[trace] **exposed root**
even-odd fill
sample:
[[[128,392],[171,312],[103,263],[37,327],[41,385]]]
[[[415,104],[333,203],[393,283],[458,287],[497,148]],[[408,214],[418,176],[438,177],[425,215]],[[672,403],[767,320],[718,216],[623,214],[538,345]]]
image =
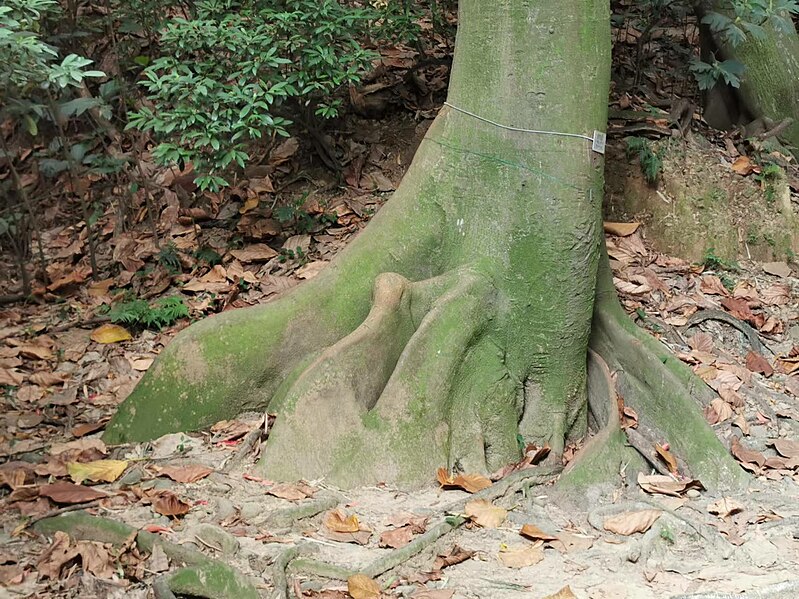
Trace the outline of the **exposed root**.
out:
[[[727,593],[715,592],[674,595],[670,599],[793,599],[799,592],[799,580],[792,580],[767,586],[756,590],[749,591],[742,593]]]
[[[689,328],[707,320],[714,320],[726,323],[741,332],[747,339],[752,348],[759,353],[764,354],[767,352],[774,353],[766,346],[762,342],[757,331],[746,323],[723,311],[707,309],[696,313],[689,318],[685,328]]]
[[[168,574],[157,581],[159,587],[165,598],[171,599],[166,592],[184,594],[212,599],[257,599],[259,595],[253,584],[244,576],[220,561],[212,559],[198,551],[166,541],[152,533],[141,531],[120,522],[79,512],[55,517],[40,521],[34,527],[40,534],[51,534],[57,531],[63,531],[73,538],[80,540],[88,540],[122,546],[134,533],[137,547],[144,552],[150,553],[155,544],[159,544],[172,562],[186,566]]]
[[[624,401],[635,409],[639,417],[639,428],[648,441],[671,444],[670,452],[682,461],[684,471],[699,479],[708,488],[737,489],[746,484],[747,476],[735,462],[704,420],[696,402],[707,405],[716,395],[685,365],[656,340],[629,320],[617,300],[606,258],[600,265],[591,341],[591,348],[603,357],[615,375],[615,386]]]
[[[459,528],[466,520],[458,514],[441,521],[408,544],[377,559],[360,571],[371,578],[375,578],[401,565],[431,546],[441,538]],[[478,499],[493,501],[516,492],[526,485],[534,484],[541,485],[554,481],[560,472],[559,468],[541,468],[535,467],[513,473],[489,487],[471,495],[466,499],[454,502],[444,508],[445,513],[462,514],[467,502]],[[315,560],[299,558],[290,563],[291,570],[333,579],[345,580],[357,572]]]
[[[259,518],[252,519],[251,523],[255,525],[266,525],[271,529],[288,528],[296,522],[300,520],[313,517],[325,511],[333,508],[341,502],[341,497],[337,495],[330,495],[332,496],[321,497],[289,507],[275,510]]]
[[[315,551],[317,549],[309,544],[302,544],[289,548],[281,553],[275,561],[272,567],[272,584],[274,589],[269,599],[289,599],[289,588],[286,570],[289,564],[301,555]]]

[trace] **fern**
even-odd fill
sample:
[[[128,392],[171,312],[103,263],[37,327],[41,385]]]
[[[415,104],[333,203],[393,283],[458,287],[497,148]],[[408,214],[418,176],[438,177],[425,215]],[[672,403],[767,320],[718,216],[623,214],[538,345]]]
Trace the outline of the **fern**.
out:
[[[189,316],[189,310],[180,297],[170,297],[157,299],[152,305],[143,300],[135,300],[118,304],[110,310],[109,316],[113,323],[123,323],[127,325],[160,330],[172,324],[181,319]]]
[[[651,184],[656,184],[663,167],[662,158],[665,152],[662,148],[656,152],[653,151],[648,140],[637,137],[631,137],[626,139],[627,145],[627,156],[630,157],[637,155],[642,172],[647,181]]]

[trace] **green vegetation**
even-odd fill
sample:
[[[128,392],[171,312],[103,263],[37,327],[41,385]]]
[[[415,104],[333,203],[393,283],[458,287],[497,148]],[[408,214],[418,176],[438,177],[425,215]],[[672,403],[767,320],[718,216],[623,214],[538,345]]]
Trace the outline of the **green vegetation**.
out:
[[[188,308],[180,297],[168,297],[159,299],[151,304],[143,300],[135,300],[119,303],[111,308],[108,314],[113,323],[120,323],[131,326],[160,330],[173,324],[178,320],[189,316]]]
[[[653,150],[651,144],[647,139],[638,137],[630,137],[626,139],[626,152],[628,157],[637,156],[642,173],[647,181],[652,185],[656,184],[663,167],[663,158],[666,149],[662,147],[656,151]]]

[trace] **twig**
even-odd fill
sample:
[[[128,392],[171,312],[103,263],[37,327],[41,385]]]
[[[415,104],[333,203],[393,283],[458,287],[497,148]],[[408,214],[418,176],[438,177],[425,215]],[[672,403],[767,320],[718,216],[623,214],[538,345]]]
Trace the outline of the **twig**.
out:
[[[714,592],[691,594],[674,595],[670,599],[763,599],[795,597],[799,589],[799,579],[778,583],[740,594],[736,593],[728,593]]]

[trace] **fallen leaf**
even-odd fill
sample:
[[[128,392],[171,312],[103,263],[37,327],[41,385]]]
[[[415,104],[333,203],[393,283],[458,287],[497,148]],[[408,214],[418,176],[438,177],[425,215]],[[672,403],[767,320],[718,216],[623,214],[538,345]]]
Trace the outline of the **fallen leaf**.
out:
[[[678,469],[678,464],[676,459],[672,453],[667,449],[663,446],[659,444],[655,444],[655,449],[658,455],[666,464],[670,473],[677,473]]]
[[[603,222],[604,232],[607,234],[623,237],[629,236],[636,232],[641,225],[639,222],[625,223],[613,222]]]
[[[413,534],[411,526],[403,526],[403,527],[390,530],[383,532],[380,537],[378,543],[379,547],[384,547],[397,549],[406,545],[412,540]]]
[[[625,536],[628,536],[637,532],[646,532],[663,513],[659,510],[640,510],[642,511],[627,512],[610,517],[603,522],[603,526],[607,531]]]
[[[589,549],[593,546],[594,539],[590,536],[565,532],[558,533],[556,541],[549,541],[549,544],[563,553],[570,553],[576,551],[581,551]]]
[[[443,468],[439,468],[437,472],[437,478],[442,488],[458,488],[466,491],[470,493],[474,493],[491,486],[492,484],[491,480],[484,476],[475,474],[459,474],[453,477]]]
[[[74,482],[79,485],[86,480],[90,480],[94,482],[112,482],[118,479],[128,466],[128,462],[123,460],[99,460],[85,463],[73,462],[67,462],[67,471]]]
[[[769,442],[779,454],[787,458],[799,458],[799,442],[787,439],[776,439]]]
[[[468,551],[463,549],[457,545],[454,545],[447,554],[439,554],[434,561],[433,566],[433,570],[441,570],[447,567],[460,563],[469,559],[474,555],[474,551]]]
[[[115,560],[105,545],[99,542],[81,540],[76,544],[76,548],[81,558],[82,566],[85,571],[101,579],[112,579],[116,573]]]
[[[733,414],[733,410],[731,406],[721,398],[716,398],[711,401],[710,406],[716,414],[718,418],[717,422],[723,422],[731,418]]]
[[[78,556],[78,550],[74,547],[72,547],[69,536],[63,531],[56,531],[53,536],[53,540],[50,545],[45,551],[36,563],[38,573],[40,578],[49,578],[52,580],[56,580],[60,577],[60,573],[63,566],[74,559]]]
[[[326,514],[324,521],[325,526],[331,531],[345,533],[354,533],[360,531],[360,526],[359,521],[356,515],[346,516],[341,510],[337,509],[329,512]]]
[[[704,490],[704,487],[700,481],[696,480],[676,480],[670,476],[662,475],[646,475],[639,473],[637,479],[638,484],[644,491],[654,494],[660,494],[678,497],[689,489]]]
[[[92,423],[87,423],[81,424],[72,428],[70,432],[74,437],[79,438],[97,431],[105,427],[105,426],[109,420],[105,419],[100,421]]]
[[[517,545],[512,547],[502,548],[497,556],[504,566],[517,569],[531,566],[536,564],[544,559],[543,544],[541,541],[534,544]]]
[[[265,244],[254,244],[239,250],[230,250],[230,254],[243,263],[262,262],[266,262],[278,255],[278,252]]]
[[[736,500],[731,498],[723,498],[714,502],[708,506],[708,512],[712,514],[717,515],[722,518],[724,518],[744,511],[744,506]]]
[[[132,339],[132,335],[125,328],[115,324],[104,324],[93,331],[90,336],[93,341],[103,344],[109,344]]]
[[[67,482],[58,482],[51,484],[45,485],[39,488],[39,495],[43,497],[47,497],[57,503],[66,504],[75,504],[87,502],[109,496],[107,494],[92,488]]]
[[[567,585],[554,594],[548,595],[542,599],[577,599],[576,595],[573,592],[568,585]]]
[[[206,477],[214,471],[212,468],[197,464],[193,464],[182,466],[165,466],[158,468],[158,473],[180,483],[193,483]]]
[[[349,595],[354,599],[379,599],[381,593],[379,585],[375,581],[364,574],[359,573],[349,577],[347,581],[347,587]]]
[[[753,372],[762,374],[766,377],[770,377],[774,373],[774,369],[766,359],[761,355],[753,351],[749,351],[745,361],[747,369]]]
[[[266,490],[267,494],[280,498],[295,501],[301,500],[313,496],[317,490],[312,487],[304,483],[278,483]]]
[[[779,283],[772,285],[761,292],[761,295],[763,302],[769,305],[787,305],[791,300],[791,290],[790,285]]]
[[[733,162],[732,166],[732,170],[736,173],[744,177],[749,175],[755,172],[756,168],[751,161],[749,157],[745,156],[740,156]]]
[[[507,510],[501,507],[493,505],[491,502],[484,499],[472,500],[466,503],[464,513],[475,523],[484,528],[496,528],[500,526],[507,516]]]
[[[53,444],[50,448],[50,455],[56,456],[68,452],[85,452],[89,450],[94,450],[101,454],[105,455],[107,452],[106,444],[100,439],[92,438],[90,439],[80,439],[64,443],[59,443]]]
[[[175,517],[184,515],[189,512],[191,506],[177,497],[176,495],[170,492],[164,492],[153,503],[153,508],[156,513],[167,516]]]
[[[545,532],[533,524],[524,524],[519,533],[520,534],[525,537],[535,541],[553,541],[558,539],[558,537]]]
[[[747,448],[741,444],[737,437],[733,436],[731,440],[731,444],[730,451],[734,457],[744,464],[755,464],[760,467],[764,467],[766,457],[761,453]]]

